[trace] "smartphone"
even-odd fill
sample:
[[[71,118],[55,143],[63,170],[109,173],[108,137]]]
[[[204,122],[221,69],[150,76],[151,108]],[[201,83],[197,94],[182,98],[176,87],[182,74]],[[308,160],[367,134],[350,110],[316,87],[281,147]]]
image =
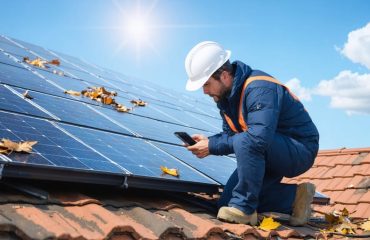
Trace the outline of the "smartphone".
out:
[[[190,135],[185,132],[174,132],[175,135],[179,138],[185,143],[191,146],[192,145],[196,144],[196,141],[193,139],[192,138]]]

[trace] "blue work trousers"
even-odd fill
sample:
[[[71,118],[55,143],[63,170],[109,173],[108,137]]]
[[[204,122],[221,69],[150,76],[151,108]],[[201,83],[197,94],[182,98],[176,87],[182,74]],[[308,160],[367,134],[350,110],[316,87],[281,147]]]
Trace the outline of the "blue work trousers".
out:
[[[224,190],[218,203],[218,207],[227,206],[235,207],[248,214],[250,214],[257,210],[257,212],[275,212],[291,214],[297,186],[296,184],[287,184],[281,183],[282,177],[295,177],[305,172],[313,165],[318,149],[318,138],[310,141],[299,141],[276,132],[272,143],[266,152],[264,159],[252,155],[250,150],[241,144],[234,144],[234,149],[237,159],[237,168],[232,174],[224,188]]]

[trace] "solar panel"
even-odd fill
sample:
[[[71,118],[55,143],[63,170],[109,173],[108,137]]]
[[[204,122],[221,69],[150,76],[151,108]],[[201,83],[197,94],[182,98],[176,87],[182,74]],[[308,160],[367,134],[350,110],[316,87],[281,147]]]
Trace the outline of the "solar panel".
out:
[[[62,90],[59,88],[53,85],[49,82],[25,68],[21,65],[18,67],[12,66],[5,64],[0,64],[0,82],[13,86],[21,87],[21,88],[34,90],[37,91],[54,94],[58,93],[62,94]]]
[[[137,116],[132,114],[124,114],[104,108],[98,108],[97,110],[116,122],[126,127],[135,133],[144,138],[163,142],[179,144],[179,139],[172,134],[177,131],[184,131],[190,134],[194,134],[199,132],[206,133],[197,129],[182,126],[171,123],[155,120],[144,117]]]
[[[228,157],[216,156],[209,156],[205,158],[201,159],[197,158],[190,152],[183,147],[168,144],[156,143],[152,143],[162,149],[173,156],[190,165],[215,180],[224,185],[230,177],[230,173],[236,169],[236,160]]]
[[[142,139],[110,133],[102,131],[89,129],[68,125],[61,124],[62,127],[102,154],[108,157],[118,164],[136,175],[159,178],[157,177],[184,181],[195,182],[212,183],[216,182],[203,174],[194,170],[193,168],[174,158]],[[164,175],[159,166],[165,166],[178,169],[180,174],[179,178],[169,175]]]
[[[69,168],[77,169],[87,171],[100,171],[103,165],[105,172],[120,173],[125,173],[124,169],[118,166],[113,164],[95,152],[66,134],[51,123],[45,120],[28,117],[16,114],[12,114],[0,111],[0,131],[1,136],[6,135],[11,141],[39,141],[33,148],[33,152],[30,154],[22,154],[12,153],[7,157],[15,164],[26,164],[47,166],[64,169]]]
[[[8,56],[1,51],[0,52],[0,63],[2,63],[15,66],[19,66],[19,63],[18,63],[13,60]],[[0,48],[1,50],[1,45]]]
[[[67,99],[33,91],[29,91],[29,93],[33,98],[31,101],[42,107],[44,109],[55,116],[62,121],[65,122],[91,127],[99,129],[103,129],[111,131],[120,132],[126,134],[130,134],[130,132],[123,128],[115,124],[106,117],[102,116],[98,111],[94,111],[94,109],[98,110],[100,108],[95,108],[89,105],[78,101],[72,100]],[[13,87],[17,92],[21,93],[23,91],[21,89]],[[109,111],[114,111],[110,109],[106,109]]]
[[[225,183],[236,166],[234,158],[210,156],[204,159],[198,159],[183,147],[181,142],[172,132],[184,131],[190,134],[200,133],[206,135],[210,135],[221,130],[221,119],[214,105],[208,100],[179,93],[162,88],[151,82],[136,79],[95,65],[83,60],[22,41],[0,36],[0,120],[0,138],[6,138],[16,141],[38,141],[30,154],[12,153],[8,156],[0,154],[0,177],[13,177],[94,183],[143,188],[153,188],[162,190],[216,192],[219,186]],[[87,97],[64,94],[65,90],[81,91],[89,87],[104,87],[109,91],[118,92],[115,101],[133,109],[128,113],[117,112],[111,105],[105,105]],[[47,64],[46,68],[32,66],[15,60],[22,60],[26,55],[33,59],[40,57],[47,61],[59,59],[60,65]],[[181,174],[177,177],[162,173],[161,166],[177,169]],[[148,103],[145,107],[133,107],[130,101],[140,99]],[[27,99],[22,95],[26,90],[33,99]]]
[[[12,53],[13,55],[17,55],[17,57],[29,57],[34,56],[34,55],[25,49],[19,46],[5,38],[1,36],[0,37],[0,49],[8,53]]]
[[[47,114],[30,103],[30,101],[25,100],[23,96],[20,94],[17,95],[16,93],[12,92],[12,88],[0,84],[0,109],[5,110],[12,112],[16,112],[24,114],[37,116],[47,118],[51,118],[51,116]]]

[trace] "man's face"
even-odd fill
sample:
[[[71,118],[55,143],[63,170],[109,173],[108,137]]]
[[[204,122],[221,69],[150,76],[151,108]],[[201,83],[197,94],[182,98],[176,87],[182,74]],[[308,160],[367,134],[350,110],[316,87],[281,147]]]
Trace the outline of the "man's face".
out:
[[[229,91],[229,90],[222,80],[223,79],[218,80],[212,77],[210,77],[207,82],[203,85],[203,92],[213,98],[215,102],[218,102],[225,97]]]

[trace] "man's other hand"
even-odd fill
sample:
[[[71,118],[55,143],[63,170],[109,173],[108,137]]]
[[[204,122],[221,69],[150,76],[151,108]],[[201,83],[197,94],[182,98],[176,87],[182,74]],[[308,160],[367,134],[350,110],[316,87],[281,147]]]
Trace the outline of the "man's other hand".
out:
[[[191,146],[187,146],[187,149],[190,151],[199,158],[203,158],[209,155],[209,151],[208,146],[209,141],[207,137],[203,135],[199,134],[195,134],[191,136],[197,142],[196,144]]]

